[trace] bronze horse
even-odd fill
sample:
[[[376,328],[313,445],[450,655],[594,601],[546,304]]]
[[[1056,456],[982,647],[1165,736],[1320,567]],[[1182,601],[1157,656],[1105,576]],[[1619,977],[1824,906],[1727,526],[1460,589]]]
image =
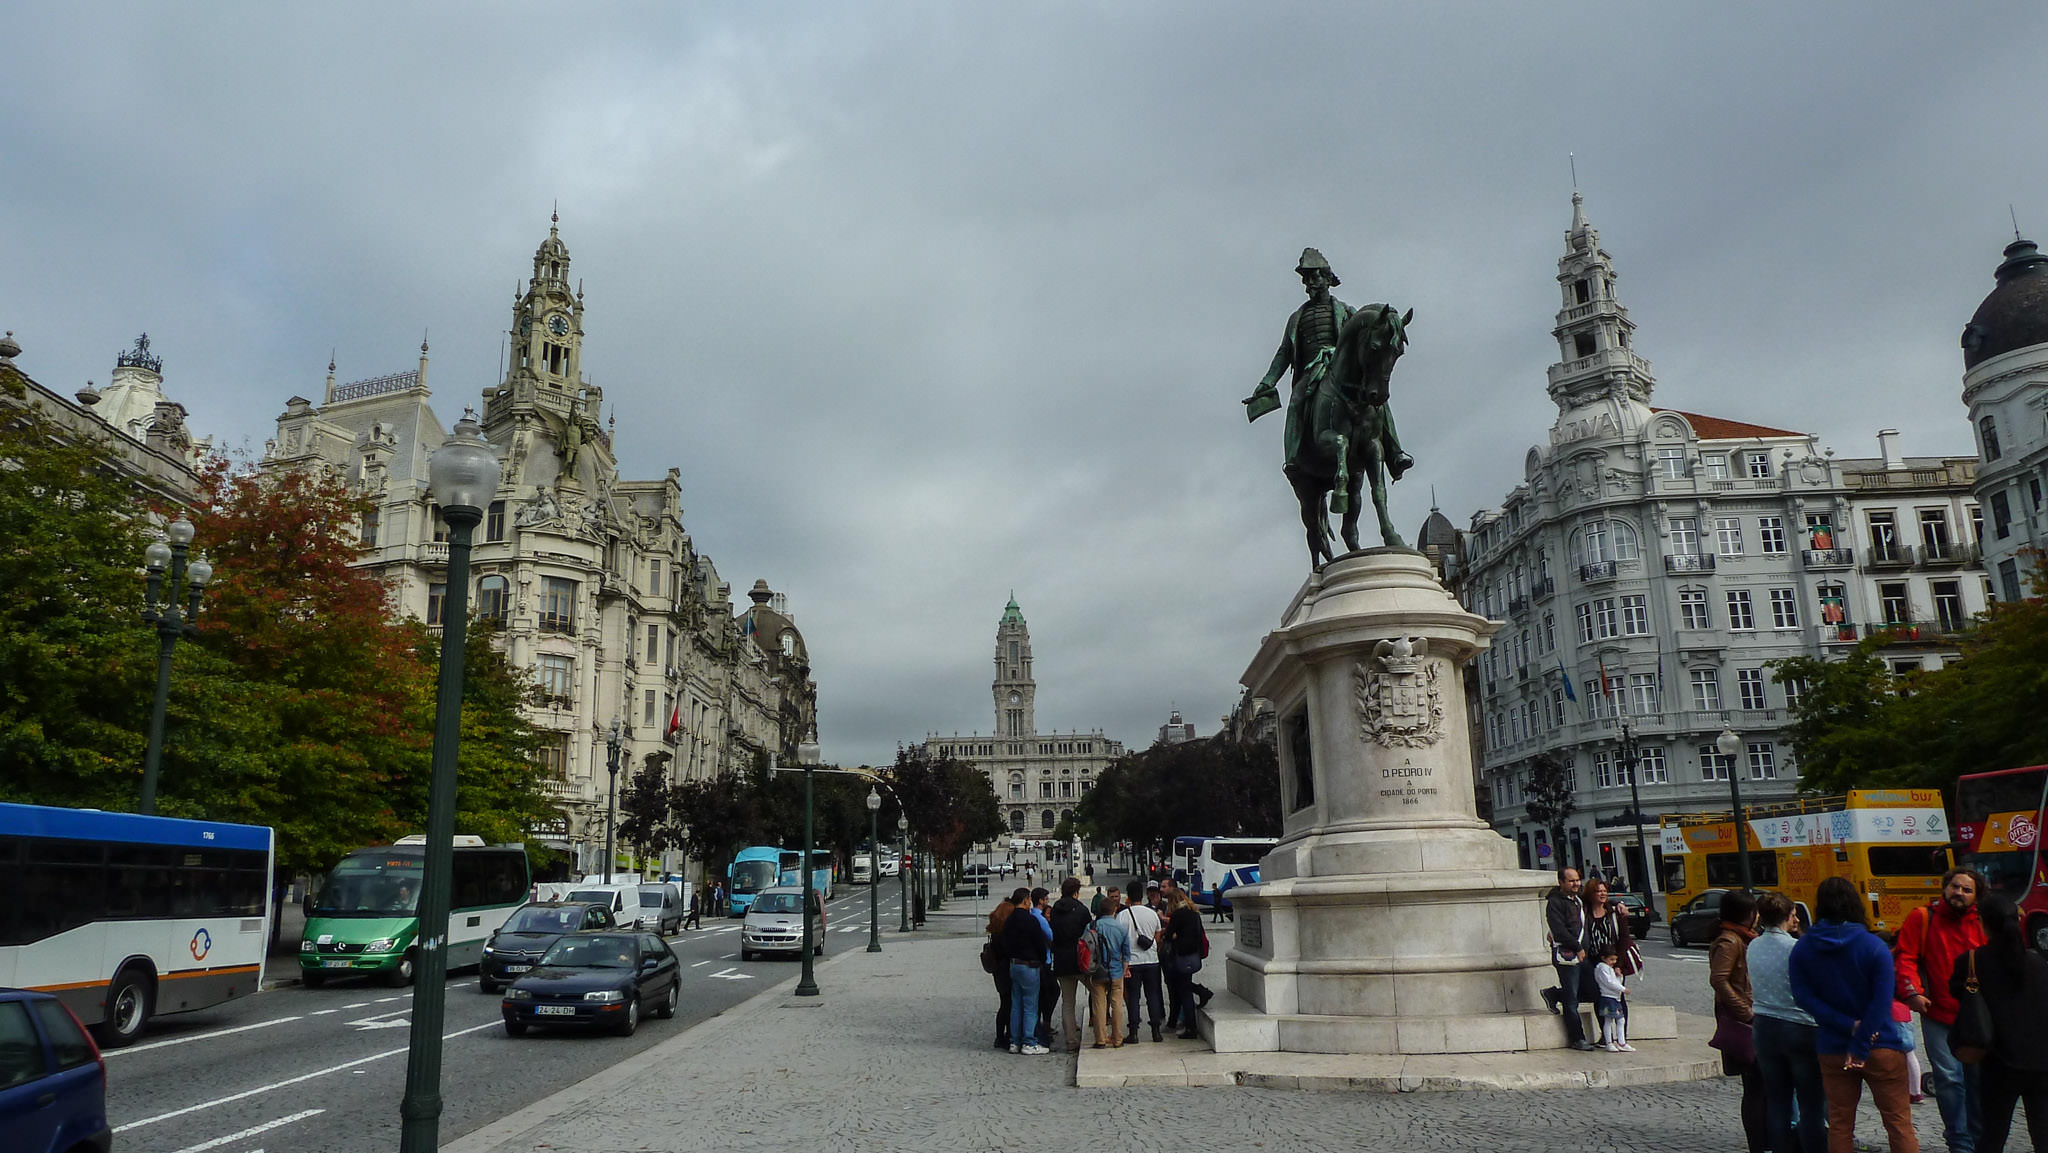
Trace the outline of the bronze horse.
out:
[[[1400,474],[1389,474],[1384,442],[1391,425],[1388,404],[1391,374],[1407,343],[1406,327],[1414,312],[1397,313],[1391,305],[1371,304],[1358,309],[1340,330],[1331,365],[1306,405],[1307,430],[1298,460],[1285,471],[1298,499],[1313,564],[1318,565],[1334,558],[1327,512],[1342,514],[1341,536],[1350,551],[1360,549],[1358,529],[1362,483],[1369,477],[1372,502],[1377,514],[1383,543],[1393,547],[1407,547],[1387,515],[1387,482]]]

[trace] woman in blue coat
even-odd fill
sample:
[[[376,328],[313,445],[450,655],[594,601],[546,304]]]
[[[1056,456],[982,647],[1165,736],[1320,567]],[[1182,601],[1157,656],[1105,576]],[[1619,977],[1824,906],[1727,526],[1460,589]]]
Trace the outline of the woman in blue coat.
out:
[[[1815,923],[1791,950],[1788,975],[1795,1003],[1815,1020],[1818,1057],[1829,1111],[1828,1140],[1830,1153],[1852,1153],[1855,1117],[1863,1088],[1867,1085],[1887,1132],[1891,1153],[1919,1153],[1912,1121],[1905,1044],[1891,1013],[1896,981],[1891,953],[1865,924],[1863,902],[1850,880],[1834,876],[1823,881],[1816,892]]]

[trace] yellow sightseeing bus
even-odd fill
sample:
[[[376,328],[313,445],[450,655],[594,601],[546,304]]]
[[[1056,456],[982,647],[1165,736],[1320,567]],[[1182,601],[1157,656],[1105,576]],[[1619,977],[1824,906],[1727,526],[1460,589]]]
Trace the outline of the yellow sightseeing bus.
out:
[[[1951,834],[1939,789],[1854,790],[1847,794],[1747,807],[1752,889],[1780,892],[1810,910],[1820,881],[1833,876],[1847,877],[1867,899],[1872,929],[1888,936],[1895,932],[1907,911],[1938,896]],[[1741,886],[1740,860],[1729,812],[1667,814],[1659,820],[1668,917],[1675,944],[1712,939],[1710,913],[1718,908],[1720,892]]]

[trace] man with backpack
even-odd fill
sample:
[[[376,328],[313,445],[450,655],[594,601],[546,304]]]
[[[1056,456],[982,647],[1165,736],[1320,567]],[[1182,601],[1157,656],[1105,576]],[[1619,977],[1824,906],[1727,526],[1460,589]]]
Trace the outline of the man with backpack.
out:
[[[1071,876],[1061,882],[1061,897],[1051,908],[1049,916],[1053,932],[1054,973],[1067,1051],[1074,1052],[1080,1049],[1079,1000],[1086,991],[1087,972],[1079,960],[1077,946],[1084,934],[1095,921],[1087,906],[1077,898],[1082,882]]]
[[[1088,972],[1091,993],[1090,1016],[1094,1037],[1093,1048],[1120,1047],[1124,1042],[1124,982],[1130,956],[1130,939],[1117,915],[1120,902],[1113,889],[1104,895],[1104,909],[1083,938],[1083,949],[1091,957]]]

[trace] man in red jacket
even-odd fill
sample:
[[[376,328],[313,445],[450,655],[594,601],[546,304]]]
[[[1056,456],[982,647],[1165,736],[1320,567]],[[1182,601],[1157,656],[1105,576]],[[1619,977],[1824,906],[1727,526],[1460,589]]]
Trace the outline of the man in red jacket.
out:
[[[1935,1082],[1935,1090],[1949,1153],[1973,1153],[1981,1123],[1978,1066],[1960,1062],[1949,1046],[1949,1034],[1959,1006],[1950,991],[1950,979],[1961,955],[1986,943],[1976,904],[1982,887],[1979,876],[1969,869],[1953,869],[1944,875],[1941,899],[1908,913],[1897,935],[1895,965],[1899,999],[1921,1014],[1926,1053]]]

